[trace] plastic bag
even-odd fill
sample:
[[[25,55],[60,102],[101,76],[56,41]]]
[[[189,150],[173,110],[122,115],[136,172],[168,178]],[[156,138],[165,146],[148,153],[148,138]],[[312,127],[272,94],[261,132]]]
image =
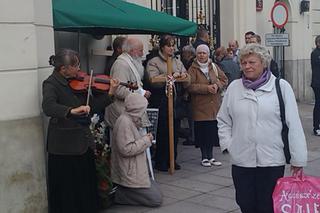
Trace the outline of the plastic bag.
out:
[[[307,176],[305,175],[301,172],[290,177],[283,177],[278,180],[272,196],[273,198],[274,213],[320,213],[320,177]]]

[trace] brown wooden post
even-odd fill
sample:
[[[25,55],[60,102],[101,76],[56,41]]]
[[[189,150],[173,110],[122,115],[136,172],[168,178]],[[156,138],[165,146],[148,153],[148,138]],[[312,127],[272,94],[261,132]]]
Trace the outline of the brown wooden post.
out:
[[[170,82],[168,85],[167,91],[169,92],[167,93],[168,99],[168,116],[169,136],[169,158],[170,164],[169,173],[172,174],[173,174],[175,169],[174,166],[174,124],[173,105],[173,86]],[[169,57],[167,59],[167,74],[169,78],[172,78],[172,59],[173,58]]]

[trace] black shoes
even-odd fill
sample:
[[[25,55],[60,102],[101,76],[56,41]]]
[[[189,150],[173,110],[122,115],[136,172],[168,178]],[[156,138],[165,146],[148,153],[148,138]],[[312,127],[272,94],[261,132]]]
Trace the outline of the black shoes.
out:
[[[175,163],[174,168],[175,166],[175,170],[180,170],[181,168],[181,166],[177,163]]]
[[[168,167],[160,166],[155,166],[155,169],[159,171],[166,172],[168,171],[169,167],[168,165]],[[175,170],[180,170],[181,168],[181,166],[177,163],[175,161],[174,168],[175,166]]]

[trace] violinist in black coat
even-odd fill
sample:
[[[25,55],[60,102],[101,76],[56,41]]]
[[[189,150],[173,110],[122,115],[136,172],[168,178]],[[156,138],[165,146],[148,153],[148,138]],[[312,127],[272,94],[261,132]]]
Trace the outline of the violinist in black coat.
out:
[[[94,142],[93,137],[89,128],[90,120],[90,113],[97,111],[111,102],[110,97],[120,83],[116,80],[111,80],[109,94],[101,94],[96,97],[90,99],[90,106],[86,104],[86,95],[81,93],[75,93],[69,85],[68,78],[76,77],[79,70],[80,64],[78,53],[68,49],[63,49],[54,56],[51,56],[49,63],[54,66],[54,71],[43,83],[43,96],[42,107],[45,114],[50,117],[47,139],[48,163],[48,180],[49,194],[48,196],[50,213],[63,213],[78,212],[76,213],[98,212],[98,203],[96,174],[94,158]]]

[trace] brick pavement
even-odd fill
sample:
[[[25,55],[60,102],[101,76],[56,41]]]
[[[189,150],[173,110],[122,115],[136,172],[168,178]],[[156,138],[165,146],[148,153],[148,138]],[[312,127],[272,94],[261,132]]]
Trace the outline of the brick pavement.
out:
[[[186,146],[178,145],[178,161],[183,168],[172,175],[164,172],[155,172],[156,180],[159,183],[164,196],[164,202],[162,206],[158,208],[151,208],[135,206],[114,205],[100,213],[178,213],[241,213],[235,201],[234,196],[234,189],[232,181],[229,159],[228,155],[221,155],[219,148],[214,148],[214,155],[216,159],[222,161],[223,165],[219,167],[204,168],[200,164],[200,150],[190,146]],[[305,169],[305,174],[320,176],[320,137],[312,135],[312,116],[313,104],[299,104],[299,110],[308,145],[308,165]],[[289,170],[287,167],[286,174],[289,175]]]

